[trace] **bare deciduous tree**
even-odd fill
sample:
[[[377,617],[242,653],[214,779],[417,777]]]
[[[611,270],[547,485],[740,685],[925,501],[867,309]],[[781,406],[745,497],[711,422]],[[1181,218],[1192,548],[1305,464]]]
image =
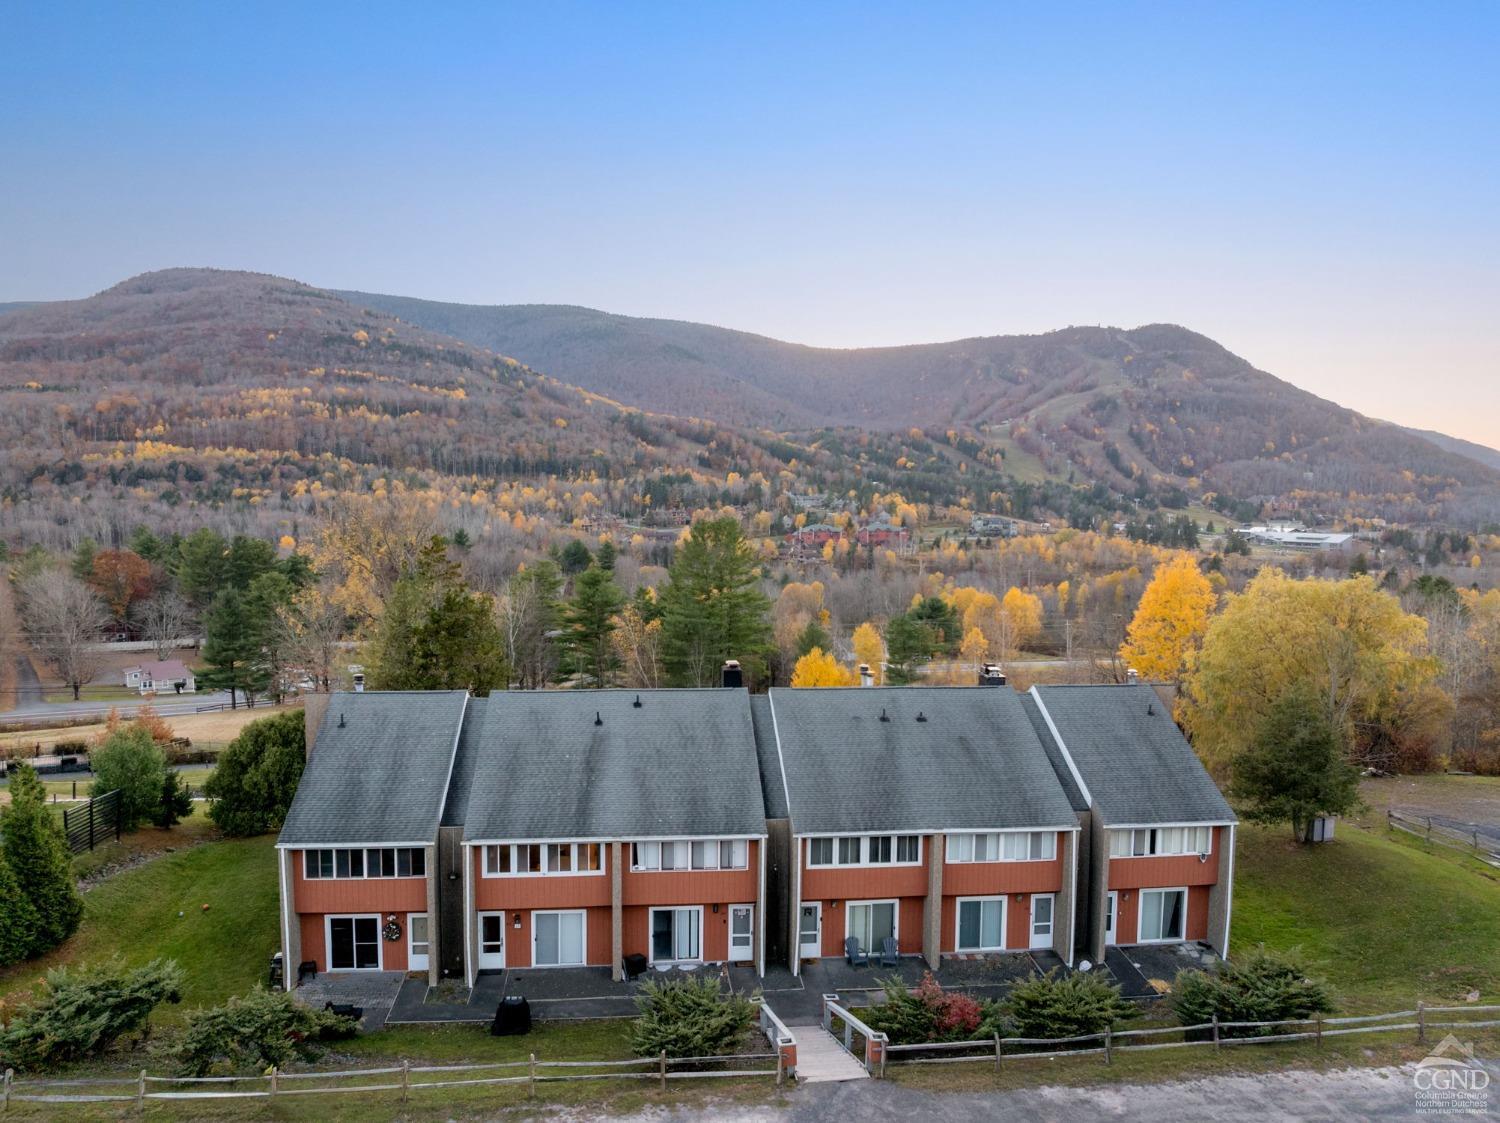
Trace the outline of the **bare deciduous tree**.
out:
[[[62,679],[71,690],[75,701],[79,700],[82,686],[92,681],[103,659],[99,647],[112,617],[101,598],[85,584],[62,570],[49,569],[26,580],[19,589],[20,612],[30,646]]]
[[[187,601],[174,590],[162,590],[136,605],[133,614],[143,638],[152,643],[157,660],[167,660],[183,638],[187,637],[193,624],[193,612]]]

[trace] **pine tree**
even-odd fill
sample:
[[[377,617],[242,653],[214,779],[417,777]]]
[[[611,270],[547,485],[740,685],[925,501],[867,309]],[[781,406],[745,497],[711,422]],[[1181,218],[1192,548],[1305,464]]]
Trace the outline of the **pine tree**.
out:
[[[162,784],[160,799],[152,818],[154,825],[164,830],[170,829],[192,813],[192,799],[191,788],[183,781],[180,773],[170,768],[166,771]]]
[[[205,639],[202,655],[207,667],[198,680],[211,689],[228,690],[231,694],[231,707],[237,706],[237,694],[243,693],[247,702],[253,704],[255,696],[263,691],[269,683],[269,674],[265,665],[264,638],[255,613],[245,594],[235,588],[226,588],[215,597],[205,621]]]
[[[723,662],[737,659],[751,679],[765,676],[766,654],[771,648],[770,602],[759,587],[760,567],[736,517],[697,522],[679,546],[669,571],[669,581],[662,595],[663,663],[672,683],[683,686],[716,686]]]
[[[84,906],[74,881],[70,857],[60,820],[47,808],[45,788],[34,769],[25,765],[12,765],[9,787],[12,802],[0,812],[0,840],[4,841],[5,861],[21,892],[35,911],[36,923],[29,955],[36,955],[58,944],[76,931]]]
[[[564,644],[570,668],[585,679],[588,686],[603,687],[614,684],[620,662],[611,641],[616,625],[615,619],[625,604],[624,596],[607,570],[594,566],[582,573],[575,583],[573,599],[564,612]]]
[[[21,890],[15,874],[6,862],[4,850],[0,847],[0,967],[8,966],[32,955],[37,947],[37,913],[30,899]]]

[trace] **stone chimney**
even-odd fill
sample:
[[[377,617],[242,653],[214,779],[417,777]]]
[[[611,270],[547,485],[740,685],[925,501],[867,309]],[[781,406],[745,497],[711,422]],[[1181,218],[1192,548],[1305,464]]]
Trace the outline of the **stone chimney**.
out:
[[[873,687],[874,683],[874,678],[871,667],[868,663],[862,663],[858,665],[859,683],[861,687]]]
[[[723,664],[721,675],[722,686],[728,688],[742,688],[744,684],[743,672],[739,661],[730,659]]]

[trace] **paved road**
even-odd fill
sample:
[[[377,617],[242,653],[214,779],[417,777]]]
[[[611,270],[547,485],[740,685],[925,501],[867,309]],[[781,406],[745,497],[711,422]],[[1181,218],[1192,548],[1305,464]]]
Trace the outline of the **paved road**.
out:
[[[126,699],[56,703],[41,702],[41,688],[38,682],[34,694],[23,686],[18,695],[18,706],[0,714],[0,722],[16,720],[32,721],[39,718],[52,718],[63,719],[107,714],[111,709],[118,709],[123,716],[130,716],[142,705],[149,704],[157,714],[164,716],[193,714],[203,707],[228,704],[231,698],[227,692],[201,692],[190,695],[161,695],[154,699]]]
[[[956,1123],[1072,1123],[1112,1119],[1130,1123],[1265,1123],[1269,1120],[1365,1121],[1426,1119],[1431,1115],[1417,1115],[1412,1065],[1400,1068],[1358,1069],[1327,1073],[1298,1072],[1255,1076],[1221,1076],[1164,1084],[1099,1086],[1090,1088],[1041,1087],[1008,1092],[961,1094],[920,1092],[885,1082],[865,1081],[800,1088],[789,1094],[785,1108],[760,1108],[721,1104],[698,1110],[654,1110],[613,1118],[648,1123],[764,1123],[785,1120],[795,1123],[923,1123],[928,1120]],[[1491,1078],[1487,1113],[1453,1117],[1467,1119],[1500,1119],[1500,1060],[1484,1062]],[[552,1118],[582,1121],[593,1117],[564,1110]]]
[[[29,657],[16,655],[17,708],[28,706],[43,705],[43,693],[40,679]]]

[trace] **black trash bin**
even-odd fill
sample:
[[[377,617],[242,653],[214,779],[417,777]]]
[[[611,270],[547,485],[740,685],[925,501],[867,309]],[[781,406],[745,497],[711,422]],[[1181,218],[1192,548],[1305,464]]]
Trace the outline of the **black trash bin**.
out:
[[[528,999],[523,996],[505,996],[497,1006],[491,1030],[493,1036],[525,1035],[531,1028],[531,1016]]]
[[[645,972],[649,965],[646,955],[638,953],[624,955],[622,961],[627,978],[634,979]]]

